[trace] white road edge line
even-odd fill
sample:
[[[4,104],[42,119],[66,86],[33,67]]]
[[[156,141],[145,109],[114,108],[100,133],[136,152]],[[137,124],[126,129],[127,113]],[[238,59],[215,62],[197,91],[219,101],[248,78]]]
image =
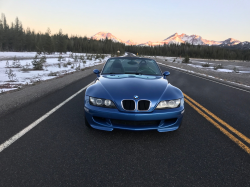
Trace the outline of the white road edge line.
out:
[[[36,126],[41,122],[52,114],[57,110],[62,107],[62,106],[68,102],[80,93],[82,92],[88,87],[93,84],[94,81],[92,82],[74,94],[64,101],[58,105],[41,117],[28,126],[18,133],[6,141],[2,144],[0,146],[0,153],[5,149],[11,145],[13,143],[24,135]]]
[[[207,80],[213,82],[224,85],[225,86],[231,87],[236,89],[250,93],[250,91],[249,91],[242,89],[232,86],[225,84],[212,80],[209,79],[201,76],[197,75],[187,72],[181,70],[164,64],[158,62],[160,65],[168,67],[181,72],[194,76],[199,78]]]

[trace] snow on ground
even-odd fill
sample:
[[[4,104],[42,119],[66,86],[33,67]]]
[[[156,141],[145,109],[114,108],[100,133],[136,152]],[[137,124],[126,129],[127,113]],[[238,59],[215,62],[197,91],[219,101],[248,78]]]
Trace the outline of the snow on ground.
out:
[[[211,78],[218,79],[222,81],[224,81],[226,80],[222,79],[209,75],[205,75],[201,73],[199,73],[192,71],[181,68],[180,68],[173,66],[169,66],[169,67],[180,70],[190,73],[197,74],[197,75],[206,76]],[[229,81],[226,81],[227,82],[241,86],[247,87],[250,88],[250,86],[237,83]],[[165,65],[165,64],[158,62],[157,63],[164,65]],[[232,72],[231,70],[230,72]]]
[[[0,60],[3,59],[11,57],[15,57],[16,56],[18,58],[32,58],[38,53],[36,52],[0,52]],[[56,53],[52,54],[46,55],[47,58],[52,57],[58,57],[59,55],[59,53]],[[68,52],[64,54],[61,54],[61,56],[66,57],[68,57],[70,53],[71,52]],[[78,54],[78,55],[81,53],[75,53],[73,54]]]
[[[34,58],[37,52],[0,52],[0,88],[0,93],[8,91],[15,89],[18,89],[22,87],[22,85],[27,85],[46,80],[51,79],[70,73],[77,71],[83,70],[85,68],[97,65],[105,62],[111,56],[105,54],[102,59],[100,55],[97,59],[95,54],[78,53],[74,53],[73,56],[70,52],[61,55],[58,53],[50,55],[46,55],[46,62],[44,63],[43,70],[34,70],[32,63],[33,59],[29,59],[23,60],[25,58]],[[16,57],[16,61],[12,60],[1,60],[1,59],[8,57],[12,57],[12,58]],[[59,58],[52,58],[55,57],[59,57],[59,54],[62,58],[59,62]],[[21,56],[22,60],[18,60]],[[40,58],[43,56],[41,55],[38,57]]]
[[[210,70],[218,72],[228,72],[226,73],[234,72],[233,68],[237,68],[239,74],[240,73],[250,73],[250,71],[249,67],[240,66],[236,65],[228,65],[224,66],[220,69],[215,70],[214,67],[215,66],[219,64],[217,63],[209,63],[209,67],[205,67],[201,66],[204,64],[208,64],[206,63],[208,62],[198,61],[198,59],[194,61],[190,60],[193,63],[188,63],[187,65],[197,68],[200,68],[204,70]],[[181,63],[182,61],[182,59],[181,58],[171,57],[155,56],[158,58],[163,60],[167,60],[168,62],[177,63]]]

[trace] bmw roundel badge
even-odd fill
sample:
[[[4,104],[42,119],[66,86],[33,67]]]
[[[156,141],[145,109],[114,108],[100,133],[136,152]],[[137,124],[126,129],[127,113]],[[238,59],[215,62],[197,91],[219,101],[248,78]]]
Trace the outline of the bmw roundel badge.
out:
[[[140,97],[136,95],[135,94],[134,99],[138,99]]]

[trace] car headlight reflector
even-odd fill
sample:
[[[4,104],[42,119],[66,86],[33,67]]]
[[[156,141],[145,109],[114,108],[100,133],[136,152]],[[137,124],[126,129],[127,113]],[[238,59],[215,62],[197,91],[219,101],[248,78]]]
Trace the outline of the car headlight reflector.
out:
[[[111,100],[107,100],[107,98],[104,102],[105,106],[110,106],[112,104]]]
[[[95,103],[95,99],[92,97],[90,97],[90,103]]]
[[[102,99],[96,99],[96,104],[100,106],[101,104],[102,106],[103,101],[102,103]]]
[[[171,108],[175,108],[179,107],[181,101],[179,100],[181,99],[177,99],[177,100],[162,101],[157,105],[156,109],[162,109]]]
[[[89,97],[89,103],[92,105],[101,107],[116,108],[116,107],[112,101],[107,99],[103,99],[99,98]]]

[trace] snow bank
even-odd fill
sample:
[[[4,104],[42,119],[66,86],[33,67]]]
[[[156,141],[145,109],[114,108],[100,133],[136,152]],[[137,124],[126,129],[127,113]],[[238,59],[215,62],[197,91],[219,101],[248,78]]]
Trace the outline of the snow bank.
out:
[[[52,79],[67,74],[100,64],[104,63],[111,55],[105,55],[104,59],[100,58],[96,59],[96,54],[77,53],[73,53],[73,57],[70,52],[60,55],[60,56],[64,57],[60,60],[52,57],[59,57],[59,53],[54,54],[50,55],[46,55],[47,59],[43,66],[43,70],[33,70],[32,59],[24,60],[18,60],[18,58],[23,57],[31,57],[33,58],[36,54],[36,52],[0,52],[0,59],[6,57],[16,57],[17,61],[11,60],[0,60],[0,93],[15,89],[18,89],[22,87],[22,85],[27,85],[46,80]],[[9,71],[12,71],[12,75],[10,75]]]

